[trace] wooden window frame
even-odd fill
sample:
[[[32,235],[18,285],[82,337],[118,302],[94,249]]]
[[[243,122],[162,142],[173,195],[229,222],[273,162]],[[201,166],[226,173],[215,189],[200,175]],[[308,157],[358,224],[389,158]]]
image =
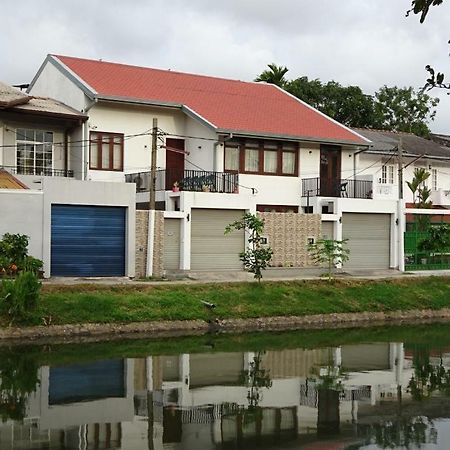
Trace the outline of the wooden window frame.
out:
[[[91,170],[106,171],[123,172],[124,168],[124,134],[122,133],[98,131],[90,131],[89,140],[89,169]],[[109,140],[108,150],[109,154],[109,159],[108,157],[109,165],[107,168],[102,166],[103,140],[103,136],[108,136]],[[114,139],[119,137],[120,141],[120,168],[113,168],[114,164]],[[92,167],[92,145],[94,142],[98,145],[97,149],[98,151],[97,158],[97,167]],[[95,134],[95,140],[93,137]]]
[[[223,158],[224,164],[224,172],[229,173],[237,173],[253,175],[278,176],[289,177],[299,177],[299,160],[300,144],[289,142],[290,146],[295,145],[295,149],[283,147],[283,143],[288,145],[288,142],[275,141],[271,142],[276,145],[276,148],[270,147],[265,147],[264,142],[268,143],[271,141],[267,141],[248,139],[242,139],[238,141],[233,141],[232,145],[234,146],[238,145],[239,149],[239,171],[225,169],[225,153],[227,144],[225,142]],[[258,171],[249,171],[245,170],[245,157],[246,149],[259,151]],[[276,172],[264,172],[264,151],[272,151],[277,152],[277,168]],[[294,153],[295,159],[294,173],[283,173],[282,168],[282,157],[284,152]],[[259,146],[256,149],[255,143]],[[249,145],[245,144],[253,144],[253,146]]]

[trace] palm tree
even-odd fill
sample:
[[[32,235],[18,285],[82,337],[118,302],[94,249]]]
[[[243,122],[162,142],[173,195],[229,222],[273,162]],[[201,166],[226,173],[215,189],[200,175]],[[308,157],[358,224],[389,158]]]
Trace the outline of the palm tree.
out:
[[[260,82],[264,82],[277,85],[282,88],[286,85],[287,81],[285,78],[285,76],[289,69],[284,66],[278,66],[274,63],[268,64],[269,70],[264,70],[254,81]]]

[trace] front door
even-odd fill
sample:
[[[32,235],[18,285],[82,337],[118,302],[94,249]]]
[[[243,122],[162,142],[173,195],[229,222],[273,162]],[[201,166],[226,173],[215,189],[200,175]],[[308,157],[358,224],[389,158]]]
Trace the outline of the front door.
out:
[[[184,177],[184,160],[185,154],[183,153],[185,148],[185,143],[183,139],[166,138],[166,190],[172,190],[174,184],[176,181],[179,185],[181,183]],[[179,152],[175,151],[179,149]]]
[[[337,146],[321,145],[320,152],[320,196],[338,197],[340,196],[341,182],[340,178],[341,166],[341,148]]]

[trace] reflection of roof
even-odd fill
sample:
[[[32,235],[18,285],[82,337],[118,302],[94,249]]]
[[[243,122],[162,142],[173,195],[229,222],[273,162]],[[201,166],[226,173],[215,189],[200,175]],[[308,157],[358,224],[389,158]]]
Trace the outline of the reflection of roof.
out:
[[[120,64],[102,61],[54,55],[48,57],[75,82],[82,85],[86,93],[94,98],[171,106],[181,108],[195,116],[201,118],[217,131],[264,136],[315,140],[367,145],[367,141],[357,134],[275,86],[270,84],[242,81]]]
[[[399,142],[400,136],[402,137],[403,152],[405,156],[411,155],[414,156],[419,156],[423,155],[433,158],[446,159],[450,159],[450,149],[445,147],[434,141],[420,137],[410,133],[401,133],[383,130],[363,129],[355,128],[354,130],[372,141],[373,145],[366,153],[391,154],[393,150],[397,151],[397,147]]]
[[[0,82],[0,111],[13,112],[19,112],[24,113],[75,119],[85,120],[87,116],[64,104],[56,100],[49,98],[30,96],[4,83]]]
[[[28,187],[22,183],[16,178],[8,172],[2,169],[0,169],[0,189],[28,189]]]

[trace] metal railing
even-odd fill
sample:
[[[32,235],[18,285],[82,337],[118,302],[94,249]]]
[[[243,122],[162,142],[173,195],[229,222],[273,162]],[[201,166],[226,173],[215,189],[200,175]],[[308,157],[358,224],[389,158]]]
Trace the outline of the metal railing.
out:
[[[348,198],[371,199],[373,196],[373,186],[372,181],[364,180],[339,179],[333,180],[329,180],[318,178],[308,178],[306,179],[302,179],[302,197],[343,197]]]
[[[0,166],[0,168],[5,170],[12,174],[23,175],[45,176],[58,177],[74,177],[74,170],[56,169],[43,168],[33,167],[7,166]]]
[[[172,190],[177,189],[186,191],[230,193],[238,193],[238,173],[228,173],[193,170],[167,169],[156,171],[155,189],[158,191]],[[150,189],[150,172],[143,172],[133,173],[124,175],[126,182],[131,182],[136,183],[136,188],[137,192],[148,192]]]

